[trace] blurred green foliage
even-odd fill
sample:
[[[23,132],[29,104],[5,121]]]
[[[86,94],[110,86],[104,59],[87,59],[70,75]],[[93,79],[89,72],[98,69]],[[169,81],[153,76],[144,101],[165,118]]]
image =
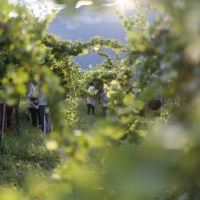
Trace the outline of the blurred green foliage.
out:
[[[30,178],[29,189],[25,194],[12,188],[8,190],[2,190],[0,196],[1,200],[18,199],[111,199],[167,199],[200,199],[199,178],[200,154],[199,121],[199,96],[200,54],[199,47],[200,41],[199,0],[177,0],[173,1],[155,0],[147,1],[138,0],[133,2],[135,11],[124,16],[120,11],[116,11],[127,33],[127,38],[125,46],[115,40],[104,40],[99,37],[92,38],[89,42],[83,43],[79,40],[74,43],[70,41],[62,41],[51,35],[46,34],[45,28],[48,24],[47,20],[38,21],[23,7],[9,5],[6,1],[1,1],[0,14],[1,29],[0,33],[1,83],[5,88],[0,94],[1,99],[13,104],[18,97],[26,92],[24,84],[28,81],[33,70],[37,70],[43,83],[41,89],[46,92],[49,100],[53,130],[51,135],[58,145],[63,147],[70,161],[55,171],[54,180],[39,183],[35,178]],[[89,130],[78,130],[74,124],[78,102],[77,98],[88,82],[97,79],[108,84],[109,109],[107,118]],[[106,58],[104,63],[82,74],[79,66],[75,67],[71,57],[81,55],[100,46],[111,48],[126,53],[125,59],[121,59],[116,55],[118,63],[114,64],[104,52],[98,52]],[[155,117],[147,112],[146,118],[142,114],[147,102],[155,97],[160,90],[165,99],[175,99],[185,103],[180,103],[169,110],[165,107],[160,116]],[[66,91],[69,93],[69,101],[71,105],[67,109],[67,115],[63,110],[58,97]],[[56,1],[60,3],[66,3],[71,10],[78,12],[74,7],[78,1]],[[148,13],[153,10],[155,14],[154,24],[150,26],[148,22]],[[93,8],[101,8],[101,1],[94,1]],[[9,12],[15,11],[18,15],[9,19]],[[136,159],[134,157],[140,148],[142,156]],[[11,78],[15,88],[9,86]],[[55,147],[54,143],[50,143],[50,147]],[[71,131],[76,128],[75,134]]]

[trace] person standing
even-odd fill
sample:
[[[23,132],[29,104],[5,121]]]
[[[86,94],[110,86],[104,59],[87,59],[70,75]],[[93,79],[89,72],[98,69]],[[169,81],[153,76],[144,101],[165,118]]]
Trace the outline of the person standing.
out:
[[[102,116],[105,117],[106,117],[106,116],[107,112],[106,114],[107,110],[108,102],[107,92],[105,88],[105,85],[104,85],[101,93],[101,97],[102,109]]]
[[[95,109],[95,102],[92,94],[89,94],[87,97],[86,101],[88,110],[88,113],[89,115],[92,110],[92,115],[94,115]],[[95,89],[95,87],[94,86],[90,86],[88,89],[88,93],[90,93],[94,91]]]
[[[51,132],[50,118],[49,109],[47,105],[47,98],[44,92],[40,90],[39,91],[38,101],[39,105],[39,113],[41,125],[42,131],[45,134],[47,134]],[[40,83],[41,85],[41,82]]]
[[[40,126],[39,106],[38,101],[38,83],[35,81],[33,81],[29,83],[27,87],[28,87],[28,96],[30,100],[29,103],[29,110],[31,115],[32,125],[35,127],[37,127],[37,122],[38,120]]]
[[[13,110],[13,106],[7,105],[6,106],[7,120],[7,127],[10,127],[12,124],[12,116]]]

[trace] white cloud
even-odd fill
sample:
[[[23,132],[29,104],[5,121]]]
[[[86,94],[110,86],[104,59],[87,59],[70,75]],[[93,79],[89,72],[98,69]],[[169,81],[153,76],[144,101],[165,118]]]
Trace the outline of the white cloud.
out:
[[[86,0],[82,1],[84,0],[79,0],[76,4],[75,8],[77,8],[77,9],[82,6],[85,5],[92,5],[93,3],[93,1],[88,1]]]
[[[66,25],[66,29],[73,29],[77,28],[81,26],[80,24],[75,24],[67,23]]]
[[[33,11],[33,13],[36,17],[40,17],[42,18],[46,16],[48,14],[52,14],[55,9],[59,11],[60,10],[64,8],[66,6],[64,5],[60,5],[56,4],[51,0],[46,0],[43,2],[39,0],[23,0],[22,3],[24,3],[27,7],[29,9]],[[8,0],[9,3],[16,5],[18,2],[18,0]]]
[[[74,29],[79,27],[83,24],[88,24],[90,25],[98,23],[105,21],[106,22],[112,22],[117,21],[119,20],[117,16],[110,10],[98,12],[88,10],[79,5],[79,10],[78,14],[70,18],[60,14],[58,14],[58,18],[62,23],[66,24],[66,28],[69,29]],[[59,5],[54,3],[53,0],[44,0],[44,4],[39,0],[23,0],[24,4],[25,2],[27,6],[30,10],[32,10],[34,15],[37,17],[44,18],[47,14],[51,14],[53,9],[57,9],[58,11],[64,8],[66,6],[64,5]],[[9,2],[13,4],[17,4],[18,0],[9,0]],[[89,4],[92,1],[83,1]],[[81,4],[82,3],[84,2],[80,0]]]
[[[58,18],[62,24],[63,23],[66,24],[66,28],[69,29],[74,29],[79,27],[84,24],[93,25],[91,24],[96,24],[102,22],[108,22],[112,23],[112,22],[120,20],[118,18],[113,12],[109,11],[96,12],[87,10],[81,10],[78,15],[74,16],[71,19],[69,16],[61,15],[63,14],[58,14]]]

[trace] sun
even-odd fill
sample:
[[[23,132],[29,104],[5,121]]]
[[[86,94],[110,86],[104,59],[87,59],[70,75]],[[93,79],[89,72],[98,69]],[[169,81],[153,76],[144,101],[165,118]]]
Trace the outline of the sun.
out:
[[[119,10],[123,12],[123,11],[132,10],[134,9],[134,5],[133,0],[117,0],[114,2],[114,6]]]
[[[124,12],[128,10],[132,10],[134,9],[134,5],[133,0],[106,0],[111,2],[107,4],[104,4],[104,6],[113,6],[118,10],[122,12]]]

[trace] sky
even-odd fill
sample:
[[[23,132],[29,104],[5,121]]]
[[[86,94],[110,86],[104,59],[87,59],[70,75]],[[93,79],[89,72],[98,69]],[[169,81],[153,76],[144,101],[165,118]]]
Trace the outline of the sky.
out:
[[[120,25],[119,18],[113,13],[115,12],[110,12],[110,9],[107,9],[107,11],[96,12],[84,8],[86,7],[80,5],[78,14],[72,16],[68,16],[62,15],[62,11],[58,13],[56,17],[49,26],[49,32],[60,37],[65,40],[71,39],[69,40],[75,41],[80,38],[84,41],[88,41],[92,36],[99,35],[104,38],[113,38],[118,39],[122,41],[126,36],[124,29]],[[24,1],[33,11],[37,18],[38,17],[45,16],[45,14],[49,14],[57,7],[58,10],[64,9],[63,5],[58,6],[51,0],[42,0],[46,3],[44,4],[39,0],[24,0]],[[82,56],[79,60],[75,60],[84,68],[87,68],[91,63],[94,67],[98,63],[102,63],[102,58],[98,60],[92,53],[87,55],[87,57]],[[127,6],[133,10],[129,4],[125,4],[123,3],[131,0],[115,0],[121,8],[126,10]],[[11,3],[17,4],[18,0],[7,0]],[[41,7],[43,12],[41,16]],[[110,0],[108,0],[108,2],[113,2]],[[100,23],[105,22],[107,23]],[[91,61],[94,60],[94,62]]]
[[[55,1],[52,0],[21,0],[21,2],[24,2],[33,12],[36,17],[45,17],[46,14],[51,14],[53,9],[60,10],[67,7],[65,6],[67,5],[59,5],[53,2]],[[108,7],[109,6],[116,6],[122,10],[133,9],[133,4],[129,2],[131,2],[131,0],[106,0],[109,2],[106,4],[101,4]],[[90,5],[92,4],[92,0],[79,0],[75,6],[78,10],[81,6],[82,9],[82,5]],[[8,0],[9,3],[16,4],[18,3],[18,0]],[[95,17],[95,20],[98,21],[97,17]],[[87,17],[89,16],[85,16],[85,12],[83,17]],[[109,19],[108,17],[107,19]],[[91,21],[93,21],[92,19]]]
[[[60,21],[62,23],[66,25],[66,29],[75,29],[83,25],[84,24],[90,25],[95,24],[102,22],[106,22],[111,23],[117,21],[119,21],[118,17],[112,12],[107,11],[95,12],[96,11],[81,10],[78,14],[70,18],[69,17],[63,16],[60,14],[57,15],[57,17]]]
[[[64,8],[65,7],[64,5],[60,5],[56,4],[51,0],[46,0],[42,1],[45,3],[41,3],[43,2],[39,0],[25,0],[21,1],[24,2],[28,7],[29,8],[32,10],[33,10],[34,15],[37,17],[45,17],[47,13],[48,14],[51,14],[53,9],[60,10]],[[17,4],[18,2],[18,0],[8,0],[9,3],[13,4]]]
[[[119,18],[113,13],[109,7],[104,7],[109,9],[104,9],[100,12],[89,9],[87,9],[87,6],[80,6],[82,5],[81,1],[89,5],[92,1],[84,0],[85,1],[79,0],[79,4],[77,5],[77,9],[79,10],[76,14],[76,15],[71,16],[67,16],[62,14],[63,11],[59,12],[59,11],[67,6],[55,4],[53,0],[20,0],[22,2],[26,4],[33,12],[36,17],[44,18],[46,14],[48,14],[52,13],[52,9],[53,9],[57,8],[58,12],[57,16],[56,16],[58,20],[62,23],[66,30],[71,30],[76,29],[82,27],[80,26],[98,24],[102,22],[106,22],[110,23],[119,21]],[[108,3],[114,2],[116,3],[123,0],[121,0],[107,0]],[[17,4],[19,0],[7,0],[11,3],[16,4]],[[129,1],[131,0],[124,0],[122,1],[124,2]],[[105,2],[105,0],[103,1],[101,2]]]

